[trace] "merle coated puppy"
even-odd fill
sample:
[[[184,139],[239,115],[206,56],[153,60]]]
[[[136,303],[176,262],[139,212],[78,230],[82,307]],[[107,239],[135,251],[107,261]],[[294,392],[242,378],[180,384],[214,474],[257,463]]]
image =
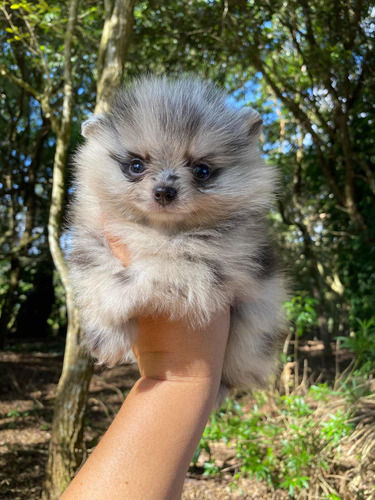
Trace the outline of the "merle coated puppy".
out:
[[[76,155],[76,185],[75,202],[72,206],[73,232],[73,250],[70,257],[71,275],[85,330],[85,341],[91,353],[101,363],[111,366],[131,359],[131,343],[137,331],[137,317],[142,313],[167,313],[171,319],[186,317],[193,326],[206,324],[217,310],[231,303],[231,325],[222,378],[223,386],[245,388],[262,385],[273,371],[279,342],[285,327],[282,304],[285,299],[284,278],[275,265],[265,217],[272,201],[276,177],[275,169],[262,161],[257,145],[262,123],[260,115],[251,108],[236,109],[228,104],[226,94],[214,85],[195,78],[143,77],[117,93],[108,112],[92,117],[82,125],[82,134],[87,139]],[[127,268],[112,254],[104,233],[103,220],[110,235],[126,245],[131,257],[131,265]]]

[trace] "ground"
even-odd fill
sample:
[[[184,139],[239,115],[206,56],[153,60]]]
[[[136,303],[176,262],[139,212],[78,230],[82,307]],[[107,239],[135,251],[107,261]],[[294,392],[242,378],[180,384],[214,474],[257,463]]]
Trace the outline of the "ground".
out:
[[[41,352],[25,353],[3,352],[0,356],[0,500],[40,500],[48,447],[55,390],[61,371],[62,355]],[[89,452],[97,443],[99,438],[109,425],[126,395],[139,375],[135,365],[117,367],[111,370],[106,370],[96,367],[90,388],[89,401],[85,439]],[[199,465],[188,473],[184,489],[183,499],[211,499],[216,500],[242,498],[274,498],[267,488],[249,480],[241,480],[233,492],[232,488],[233,476],[229,471],[220,478],[207,478],[203,476]],[[233,458],[233,451],[227,448],[223,451],[218,448],[215,453],[217,458],[224,461]]]
[[[0,500],[33,500],[40,499],[49,441],[55,390],[61,372],[62,362],[61,346],[56,352],[41,352],[44,344],[28,346],[21,346],[20,352],[8,351],[0,352]],[[207,477],[203,475],[204,454],[202,454],[195,467],[191,467],[186,478],[182,499],[217,500],[244,498],[249,499],[280,500],[289,498],[288,494],[282,490],[271,491],[266,484],[247,479],[234,480],[234,472],[238,463],[234,450],[222,443],[217,442],[211,451],[216,463],[223,469],[220,477]],[[116,367],[110,370],[96,367],[90,388],[87,418],[84,437],[89,453],[95,447],[100,437],[113,419],[126,395],[139,375],[135,365]],[[247,407],[252,408],[252,404],[249,400]],[[25,352],[26,347],[34,352]]]

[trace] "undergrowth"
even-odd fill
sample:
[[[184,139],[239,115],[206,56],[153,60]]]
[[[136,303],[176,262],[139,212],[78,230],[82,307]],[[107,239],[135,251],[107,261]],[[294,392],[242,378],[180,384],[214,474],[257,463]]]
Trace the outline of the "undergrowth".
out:
[[[350,383],[347,379],[338,389],[331,388],[326,384],[313,385],[304,395],[293,394],[287,396],[276,393],[255,392],[252,407],[243,407],[237,401],[228,400],[224,408],[212,415],[194,456],[193,464],[197,464],[203,449],[208,453],[207,458],[203,464],[205,475],[216,475],[228,469],[225,463],[221,468],[216,462],[212,450],[214,443],[223,442],[234,451],[236,464],[230,468],[233,472],[233,487],[241,477],[247,477],[266,482],[271,490],[286,490],[291,498],[318,498],[336,500],[344,498],[371,498],[361,494],[361,489],[353,486],[359,491],[357,496],[342,496],[336,480],[330,476],[338,476],[337,472],[340,468],[340,460],[358,426],[359,420],[357,414],[362,401],[370,401],[371,409],[375,412],[375,402],[369,394],[369,381],[360,384],[354,378]],[[370,451],[370,456],[375,449],[375,427],[371,436],[374,444]],[[312,489],[319,492],[319,496],[310,496]],[[348,476],[348,482],[354,479]]]

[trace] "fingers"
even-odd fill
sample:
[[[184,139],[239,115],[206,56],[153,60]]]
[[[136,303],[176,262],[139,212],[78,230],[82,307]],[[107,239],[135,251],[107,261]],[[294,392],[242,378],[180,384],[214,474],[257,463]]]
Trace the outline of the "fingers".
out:
[[[131,263],[130,254],[128,250],[126,245],[120,242],[118,238],[114,237],[106,230],[105,225],[105,221],[102,216],[102,222],[105,236],[107,240],[111,250],[115,257],[120,260],[124,267],[129,267]]]
[[[106,234],[106,237],[109,244],[111,250],[115,257],[118,258],[125,267],[129,267],[131,262],[130,259],[130,254],[125,244],[119,243],[118,239],[112,237]]]

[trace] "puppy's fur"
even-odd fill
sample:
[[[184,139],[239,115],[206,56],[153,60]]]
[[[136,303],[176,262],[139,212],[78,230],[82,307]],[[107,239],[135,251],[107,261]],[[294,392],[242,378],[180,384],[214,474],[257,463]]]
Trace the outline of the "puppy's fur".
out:
[[[175,79],[147,77],[135,81],[131,87],[118,92],[108,113],[91,118],[83,124],[82,131],[86,141],[76,155],[76,193],[73,208],[73,248],[70,259],[71,276],[82,315],[86,345],[98,361],[110,366],[131,359],[131,344],[137,329],[137,316],[142,313],[167,313],[172,318],[188,317],[193,326],[207,323],[215,311],[231,303],[231,326],[222,379],[227,387],[248,388],[264,384],[275,365],[275,355],[285,324],[281,305],[285,298],[283,278],[276,267],[265,218],[272,201],[276,175],[274,169],[261,161],[257,145],[262,123],[259,114],[250,108],[239,110],[228,106],[226,94],[211,84],[192,78]],[[127,246],[131,256],[131,266],[127,268],[111,253],[103,228],[104,219],[107,233]],[[155,197],[156,188],[172,188],[173,199],[162,205]],[[130,172],[135,158],[136,167],[144,165],[142,174]]]

